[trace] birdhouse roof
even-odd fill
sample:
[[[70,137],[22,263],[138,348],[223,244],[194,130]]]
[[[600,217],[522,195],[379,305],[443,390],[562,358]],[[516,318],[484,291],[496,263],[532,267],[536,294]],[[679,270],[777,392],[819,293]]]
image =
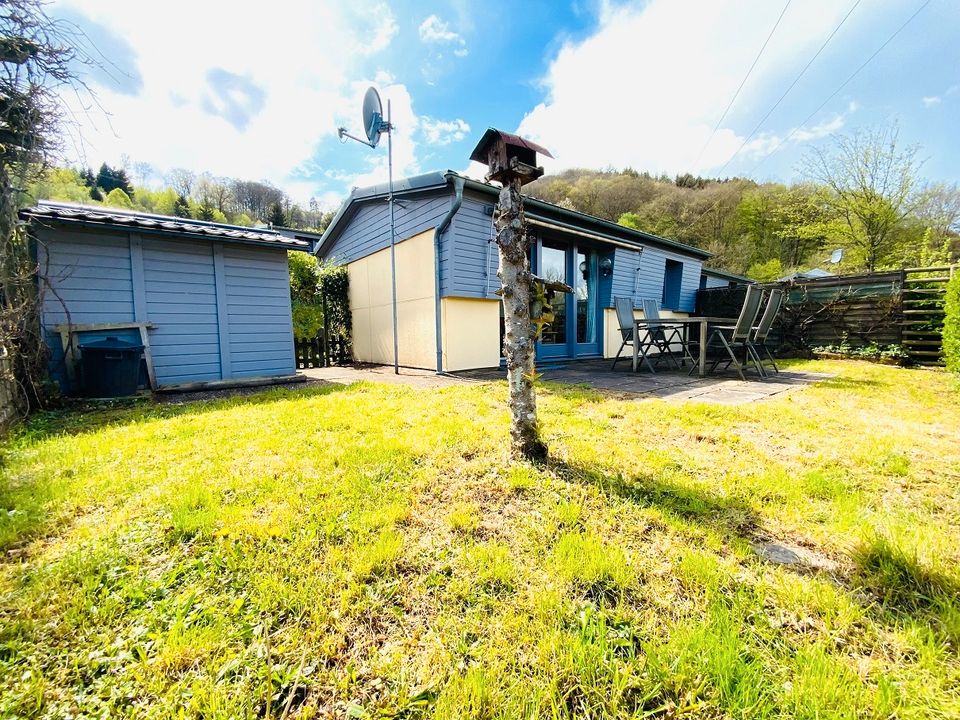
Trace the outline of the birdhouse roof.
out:
[[[552,154],[540,145],[514,134],[505,132],[494,128],[488,128],[473,151],[470,157],[471,160],[486,164],[487,160],[486,154],[489,145],[498,139],[502,139],[506,144],[520,146],[534,151],[548,157],[553,158]]]

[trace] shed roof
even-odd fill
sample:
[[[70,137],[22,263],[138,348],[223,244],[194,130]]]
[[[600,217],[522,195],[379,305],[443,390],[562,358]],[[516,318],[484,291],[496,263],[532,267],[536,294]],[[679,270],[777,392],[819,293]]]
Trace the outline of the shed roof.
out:
[[[318,234],[286,229],[253,228],[161,215],[108,207],[49,201],[39,201],[36,206],[21,210],[21,217],[31,220],[120,229],[130,229],[216,241],[267,246],[306,251],[311,249],[311,240],[320,239]]]
[[[552,219],[569,226],[593,232],[601,237],[639,246],[648,245],[657,246],[699,258],[711,257],[712,253],[690,245],[631,228],[584,213],[572,210],[524,195],[525,213],[541,218]],[[451,183],[454,178],[462,178],[466,188],[495,198],[499,196],[500,187],[462,176],[451,170],[432,172],[395,181],[394,186],[394,196],[401,196],[441,189]],[[322,256],[340,233],[355,206],[367,201],[386,198],[389,193],[388,184],[383,184],[354,189],[342,205],[324,233],[315,251]]]
[[[725,280],[744,283],[754,283],[756,281],[748,277],[712,268],[704,267],[701,270],[702,274]]]

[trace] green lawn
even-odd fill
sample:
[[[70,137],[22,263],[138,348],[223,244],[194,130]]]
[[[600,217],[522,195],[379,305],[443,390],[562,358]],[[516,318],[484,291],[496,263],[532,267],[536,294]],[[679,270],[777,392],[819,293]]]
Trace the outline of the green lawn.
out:
[[[734,407],[611,400],[581,388],[543,387],[539,406],[553,461],[543,468],[508,463],[504,383],[425,390],[367,384],[304,390],[274,390],[254,396],[178,407],[155,406],[39,415],[0,449],[0,717],[282,717],[289,700],[289,717],[584,718],[943,718],[960,716],[960,399],[957,383],[943,373],[844,362],[794,365],[837,374],[836,378],[764,403]],[[751,545],[774,540],[797,549],[809,564],[789,568],[761,560]]]

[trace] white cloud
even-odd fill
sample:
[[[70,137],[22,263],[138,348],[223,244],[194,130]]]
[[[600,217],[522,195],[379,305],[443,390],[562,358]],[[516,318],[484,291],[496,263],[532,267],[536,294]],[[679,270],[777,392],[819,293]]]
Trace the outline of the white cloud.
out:
[[[449,121],[436,120],[423,115],[420,119],[420,126],[426,142],[432,144],[445,145],[462,140],[470,130],[469,123],[459,118]]]
[[[221,175],[269,181],[287,190],[297,200],[304,201],[318,191],[296,171],[320,143],[333,141],[349,103],[351,119],[360,106],[353,79],[366,74],[364,65],[389,45],[399,28],[387,6],[358,0],[348,5],[294,0],[283,12],[257,14],[255,36],[251,36],[250,16],[243,13],[223,13],[215,3],[189,3],[189,23],[182,22],[187,4],[153,15],[150,23],[144,23],[140,6],[103,0],[83,0],[76,10],[127,39],[136,52],[136,64],[144,83],[138,95],[123,95],[106,88],[96,88],[99,103],[109,114],[84,108],[73,96],[65,96],[76,123],[69,134],[76,138],[66,160],[86,164],[119,163],[122,155],[154,165],[161,176],[176,166]],[[236,104],[211,102],[211,77],[241,77],[263,93],[262,103]],[[220,88],[232,99],[236,89]],[[376,81],[392,80],[381,72]],[[394,106],[394,113],[399,119],[401,108]],[[175,48],[168,40],[177,37]]]
[[[450,30],[448,23],[444,22],[436,15],[429,15],[422,23],[419,27],[419,34],[422,41],[427,42],[443,42],[462,41],[458,33]]]
[[[857,109],[857,103],[850,103],[848,113],[839,113],[829,119],[808,127],[800,127],[792,128],[782,135],[774,133],[764,133],[747,143],[741,151],[743,157],[753,159],[760,159],[787,143],[795,143],[808,142],[826,137],[841,130],[845,125],[846,117]]]
[[[392,13],[386,4],[378,4],[370,10],[370,16],[376,19],[373,31],[366,43],[359,45],[357,49],[363,54],[370,55],[381,51],[388,47],[392,39],[397,33],[399,28]]]
[[[547,98],[524,117],[517,132],[546,146],[558,159],[543,163],[551,172],[564,167],[634,167],[666,172],[705,172],[722,166],[743,143],[743,134],[733,129],[766,111],[770,86],[786,85],[839,21],[844,9],[830,0],[815,0],[790,7],[784,20],[790,31],[778,30],[722,126],[713,134],[713,129],[782,8],[761,0],[742,2],[710,0],[682,3],[670,0],[652,0],[641,7],[603,5],[598,30],[585,40],[564,44],[542,81]],[[710,142],[697,165],[693,165],[709,137]]]
[[[922,98],[923,107],[929,108],[937,105],[941,103],[942,98],[938,96],[926,96]]]
[[[453,51],[454,55],[458,57],[465,57],[468,53],[465,40],[460,34],[450,29],[448,23],[442,20],[436,15],[430,15],[419,25],[419,36],[422,42],[430,44],[449,44],[457,46]]]

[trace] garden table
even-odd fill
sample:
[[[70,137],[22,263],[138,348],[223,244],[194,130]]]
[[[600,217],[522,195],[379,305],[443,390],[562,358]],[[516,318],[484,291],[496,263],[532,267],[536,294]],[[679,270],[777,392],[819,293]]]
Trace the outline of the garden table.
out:
[[[691,330],[699,326],[699,346],[698,373],[701,378],[707,373],[705,368],[708,328],[710,324],[734,325],[737,319],[705,316],[692,316],[690,317],[674,317],[651,320],[640,318],[634,319],[633,366],[633,372],[637,371],[639,363],[639,343],[636,341],[641,330],[649,326],[674,326],[681,325],[683,329],[683,339],[684,351],[689,355],[688,345]]]

